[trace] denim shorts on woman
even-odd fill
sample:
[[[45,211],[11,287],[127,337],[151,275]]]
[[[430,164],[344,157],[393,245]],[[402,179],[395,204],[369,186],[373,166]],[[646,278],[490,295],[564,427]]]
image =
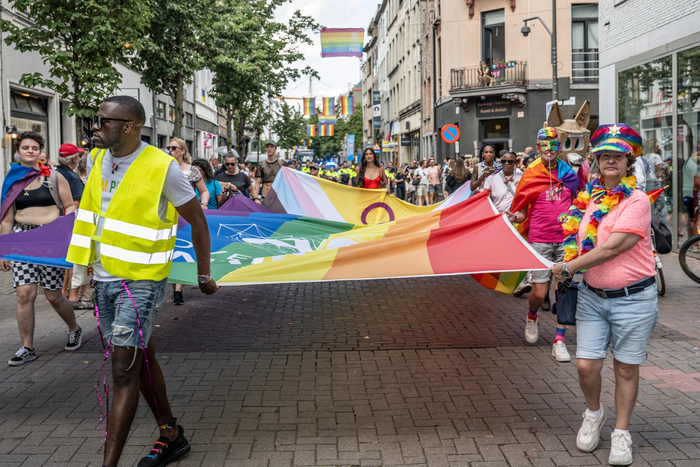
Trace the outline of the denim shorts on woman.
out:
[[[118,347],[140,347],[147,346],[153,330],[158,312],[162,306],[165,298],[167,279],[159,281],[140,280],[136,281],[131,280],[108,282],[97,282],[97,304],[99,316],[99,323],[106,344],[111,344]],[[143,337],[143,343],[139,328],[139,321]]]
[[[576,357],[580,359],[605,359],[612,339],[612,355],[617,361],[628,364],[640,364],[645,361],[647,344],[658,318],[657,284],[650,285],[642,291],[632,295],[609,299],[601,298],[582,283],[579,287],[576,316],[577,338],[577,348]]]

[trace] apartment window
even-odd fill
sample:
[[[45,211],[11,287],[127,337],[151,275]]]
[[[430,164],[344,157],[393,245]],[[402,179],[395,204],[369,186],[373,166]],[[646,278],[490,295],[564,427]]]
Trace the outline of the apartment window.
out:
[[[186,112],[185,115],[185,125],[189,127],[193,127],[193,114],[191,113]]]
[[[170,122],[174,122],[176,118],[175,116],[176,112],[174,107],[170,105],[169,110],[169,120]]]
[[[598,82],[598,4],[591,4],[587,5],[572,5],[572,78],[573,82]]]
[[[482,13],[482,37],[483,51],[482,56],[485,63],[490,66],[495,61],[505,61],[505,10],[501,9]]]
[[[166,118],[166,105],[164,102],[158,101],[157,106],[157,118],[164,119]]]

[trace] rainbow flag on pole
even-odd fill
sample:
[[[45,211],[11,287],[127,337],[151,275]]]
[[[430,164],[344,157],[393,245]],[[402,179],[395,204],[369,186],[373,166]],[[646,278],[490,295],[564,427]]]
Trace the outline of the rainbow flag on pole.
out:
[[[317,127],[316,125],[307,125],[307,136],[309,137],[318,136]]]
[[[315,113],[315,98],[303,98],[303,115],[308,116],[314,115]]]
[[[319,136],[334,136],[334,124],[322,124],[320,125],[319,126]]]
[[[322,58],[334,57],[362,57],[363,52],[364,32],[364,28],[322,28],[321,34]]]
[[[345,116],[354,114],[354,97],[350,96],[342,97],[340,99],[341,111],[341,115]]]
[[[334,97],[324,97],[322,98],[323,102],[323,115],[326,116],[331,116],[335,115],[334,101]]]

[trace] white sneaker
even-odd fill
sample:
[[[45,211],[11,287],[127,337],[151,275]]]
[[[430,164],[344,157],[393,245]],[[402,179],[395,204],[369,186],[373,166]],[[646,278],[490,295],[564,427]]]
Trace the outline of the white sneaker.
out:
[[[556,361],[561,362],[571,362],[571,357],[568,351],[564,342],[563,341],[559,341],[553,344],[552,352],[552,356],[555,357]]]
[[[582,415],[584,420],[576,438],[576,444],[579,451],[586,452],[591,452],[595,450],[600,440],[600,432],[607,418],[604,408],[601,405],[601,414],[596,416],[587,411]]]
[[[617,432],[614,431],[611,436],[611,446],[608,463],[611,465],[629,465],[633,463],[632,444],[631,436],[627,433]]]
[[[537,320],[533,320],[528,317],[527,318],[525,330],[525,338],[528,343],[533,344],[537,342],[538,338],[538,327]]]

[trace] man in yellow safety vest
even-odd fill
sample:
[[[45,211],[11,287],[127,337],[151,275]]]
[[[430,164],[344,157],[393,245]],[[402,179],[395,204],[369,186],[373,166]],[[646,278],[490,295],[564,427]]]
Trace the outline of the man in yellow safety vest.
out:
[[[90,153],[87,162],[88,177],[75,223],[67,257],[68,261],[78,265],[92,265],[97,288],[98,321],[106,346],[111,349],[113,378],[112,405],[108,422],[103,465],[109,467],[117,466],[135,414],[141,391],[153,412],[160,430],[160,437],[150,454],[139,462],[138,467],[151,467],[164,465],[185,455],[191,449],[182,428],[172,414],[166,391],[165,380],[157,360],[151,338],[157,314],[164,301],[168,276],[173,258],[179,213],[190,224],[197,261],[197,281],[202,292],[212,295],[218,288],[210,273],[210,238],[206,219],[192,188],[177,162],[165,152],[141,141],[141,128],[146,118],[144,109],[138,100],[127,96],[114,96],[102,102],[93,121],[93,139],[97,148]]]

